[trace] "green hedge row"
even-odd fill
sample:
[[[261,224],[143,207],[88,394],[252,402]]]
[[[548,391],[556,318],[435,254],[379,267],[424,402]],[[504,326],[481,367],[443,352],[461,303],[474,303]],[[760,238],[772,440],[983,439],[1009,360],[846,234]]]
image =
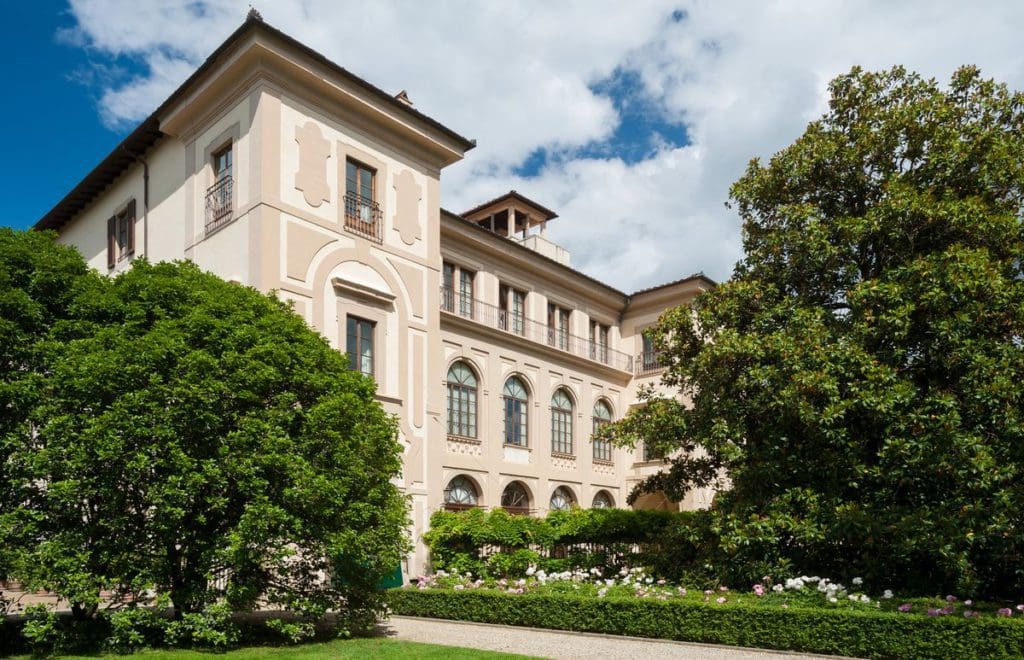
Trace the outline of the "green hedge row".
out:
[[[707,536],[701,523],[706,512],[637,511],[618,509],[577,509],[551,512],[544,518],[510,514],[500,508],[489,512],[475,509],[461,512],[438,511],[432,516],[430,529],[423,537],[430,549],[433,568],[484,575],[518,577],[532,564],[551,572],[577,568],[645,565],[662,577],[676,579],[693,564],[698,554],[698,544],[693,540]],[[488,545],[487,557],[481,550]]]
[[[509,514],[501,508],[486,512],[478,508],[461,512],[437,511],[431,518],[430,531],[424,536],[431,548],[454,545],[524,547],[529,545],[548,546],[571,543],[639,543],[655,541],[670,525],[686,523],[696,513],[643,510],[639,511],[619,509],[574,509],[566,511],[553,511],[544,518]]]
[[[393,614],[675,640],[873,658],[1024,658],[1024,621],[994,618],[969,620],[950,617],[930,618],[922,615],[799,608],[782,609],[739,605],[712,605],[636,599],[587,599],[568,596],[402,589],[389,591],[386,599]]]

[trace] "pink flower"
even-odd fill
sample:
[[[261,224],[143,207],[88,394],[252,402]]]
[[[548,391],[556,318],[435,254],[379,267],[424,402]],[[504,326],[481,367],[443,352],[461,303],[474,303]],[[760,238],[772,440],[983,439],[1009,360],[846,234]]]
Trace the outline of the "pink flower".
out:
[[[996,614],[999,617],[1008,617],[1012,616],[1012,610],[1009,608],[1000,608]]]
[[[662,579],[659,579],[657,582],[658,585],[664,585],[666,584],[666,580]]]
[[[1016,610],[1019,611],[1024,612],[1024,604],[1019,604],[1016,606]]]
[[[964,603],[966,606],[970,606],[973,605],[973,601],[969,599],[967,600],[965,600]]]
[[[928,608],[927,611],[927,616],[931,617],[935,617],[940,615],[940,610],[936,608]]]
[[[684,587],[680,587],[679,586],[678,591],[679,596],[685,596],[687,595],[687,591]]]
[[[726,597],[720,597],[716,599],[716,601],[718,604],[722,604],[726,602],[727,601]]]
[[[955,613],[955,609],[951,604],[939,610],[940,615],[949,615]]]
[[[909,612],[913,609],[911,608],[913,607],[911,603],[905,603],[900,605],[897,609],[901,612]]]
[[[758,597],[763,596],[765,592],[765,587],[761,584],[754,584],[753,587],[753,591]]]
[[[945,600],[949,603],[953,603],[957,601],[957,597],[956,597],[952,595],[947,595]]]
[[[726,586],[720,586],[719,589],[719,591],[724,592],[728,592],[729,590],[730,589]]]
[[[969,610],[965,610],[963,614],[964,618],[976,618],[979,616],[977,612]]]

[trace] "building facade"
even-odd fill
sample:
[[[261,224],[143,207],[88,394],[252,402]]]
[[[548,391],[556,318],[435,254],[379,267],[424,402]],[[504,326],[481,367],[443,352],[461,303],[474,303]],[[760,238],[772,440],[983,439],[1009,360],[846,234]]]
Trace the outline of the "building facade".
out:
[[[591,442],[594,428],[625,415],[643,384],[656,383],[660,368],[644,333],[665,309],[685,302],[714,283],[700,275],[628,295],[570,268],[568,251],[547,239],[546,226],[557,214],[514,191],[459,215],[441,209],[441,172],[476,144],[415,110],[404,94],[389,95],[251,15],[200,68],[38,223],[36,229],[54,229],[101,273],[117,274],[143,255],[151,261],[188,259],[214,274],[263,291],[274,291],[349,358],[350,366],[375,379],[380,403],[399,420],[405,470],[397,485],[409,496],[416,549],[404,568],[408,575],[423,571],[427,558],[420,537],[439,508],[504,507],[516,513],[536,514],[573,505],[624,507],[630,488],[662,465],[660,457]],[[641,507],[692,508],[708,505],[710,493],[700,492],[681,504],[650,495],[636,503]]]

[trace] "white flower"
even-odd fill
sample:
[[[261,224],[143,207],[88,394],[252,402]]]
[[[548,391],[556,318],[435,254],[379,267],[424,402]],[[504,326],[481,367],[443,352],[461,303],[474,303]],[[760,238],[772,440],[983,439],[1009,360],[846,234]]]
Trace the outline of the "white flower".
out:
[[[871,602],[871,599],[866,594],[862,594],[860,597],[860,601],[863,603],[867,603]]]
[[[536,567],[532,565],[527,568],[526,573],[527,576],[532,576],[534,575],[536,571]]]
[[[863,584],[863,579],[859,577],[854,577],[852,580],[852,584],[858,586],[862,584]]]
[[[462,590],[464,589],[464,585],[460,584],[458,584],[453,587],[454,590]]]
[[[848,596],[848,599],[851,601],[857,601],[858,599],[858,597],[856,595],[852,594]]]
[[[598,597],[601,598],[605,597],[607,593],[607,588],[601,588],[598,592]]]
[[[890,589],[886,589],[883,594],[882,597],[884,599],[892,599],[894,595],[892,591]]]
[[[776,584],[772,586],[772,591],[778,593],[783,592],[784,588],[782,584]]]
[[[829,597],[828,600],[831,603],[835,603],[837,602],[837,598],[833,596],[831,597]]]
[[[654,582],[653,578],[649,577],[648,577],[643,581],[647,584],[650,584]]]

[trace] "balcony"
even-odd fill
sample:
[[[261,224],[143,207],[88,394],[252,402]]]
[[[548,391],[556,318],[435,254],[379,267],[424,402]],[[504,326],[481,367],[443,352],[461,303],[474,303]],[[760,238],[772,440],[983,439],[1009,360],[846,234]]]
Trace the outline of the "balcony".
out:
[[[612,349],[605,345],[582,338],[561,330],[557,330],[517,314],[463,295],[448,287],[442,287],[440,306],[442,311],[475,321],[483,325],[512,334],[627,372],[633,372],[633,359],[631,355]]]
[[[662,361],[660,353],[652,350],[643,352],[636,364],[636,376],[647,376],[661,371],[665,366]]]
[[[232,218],[233,178],[229,175],[221,178],[207,190],[205,208],[205,232],[209,234],[229,223]]]
[[[345,229],[377,243],[382,243],[382,211],[379,203],[369,198],[363,197],[353,192],[345,194]]]

